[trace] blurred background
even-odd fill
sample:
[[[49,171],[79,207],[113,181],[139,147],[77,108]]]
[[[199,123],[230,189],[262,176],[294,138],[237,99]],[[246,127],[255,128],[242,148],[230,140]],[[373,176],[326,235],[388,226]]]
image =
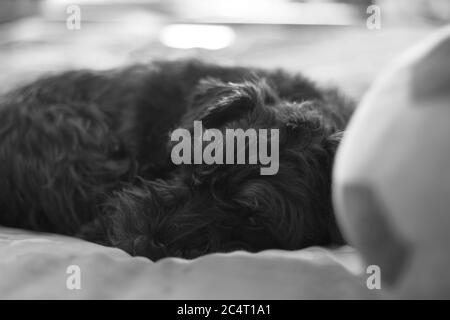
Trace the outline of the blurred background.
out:
[[[300,0],[61,0],[0,0],[0,92],[24,81],[30,80],[44,73],[71,68],[83,68],[106,69],[132,63],[167,58],[196,57],[224,64],[237,64],[272,68],[281,67],[294,72],[300,71],[322,84],[337,84],[350,96],[359,99],[378,73],[398,54],[434,30],[450,22],[450,0],[344,0],[340,1]],[[381,10],[381,28],[373,30],[367,27],[366,22],[373,12],[367,13],[369,5],[377,5]],[[81,28],[67,25],[75,22],[77,13],[81,14]]]

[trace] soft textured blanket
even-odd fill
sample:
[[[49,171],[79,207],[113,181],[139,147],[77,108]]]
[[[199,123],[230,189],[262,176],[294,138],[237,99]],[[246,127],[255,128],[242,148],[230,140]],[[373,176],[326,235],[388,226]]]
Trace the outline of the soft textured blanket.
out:
[[[366,276],[358,255],[351,247],[343,247],[333,250],[328,250],[316,247],[292,252],[273,250],[255,254],[240,252],[225,254],[214,254],[190,261],[180,259],[168,258],[155,263],[145,258],[133,257],[118,249],[104,247],[77,239],[58,235],[36,233],[20,230],[0,227],[0,298],[7,299],[196,299],[282,299],[375,298],[374,291],[369,290],[366,285]],[[82,288],[74,289],[78,282]]]

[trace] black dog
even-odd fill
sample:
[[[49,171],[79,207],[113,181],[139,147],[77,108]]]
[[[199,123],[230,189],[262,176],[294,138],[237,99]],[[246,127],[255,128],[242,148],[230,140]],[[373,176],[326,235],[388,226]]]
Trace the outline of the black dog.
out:
[[[334,154],[344,128],[353,110],[353,104],[342,97],[336,90],[320,89],[300,75],[290,75],[285,72],[211,65],[195,61],[178,61],[139,65],[105,72],[73,71],[46,77],[8,93],[0,99],[0,224],[10,226],[77,236],[92,241],[121,248],[134,255],[144,255],[154,260],[168,256],[193,258],[203,254],[241,249],[256,251],[273,248],[296,249],[312,245],[340,244],[343,240],[334,220],[330,194],[330,176]],[[174,165],[170,158],[171,144],[169,136],[171,130],[181,127],[191,129],[194,120],[202,120],[205,128],[279,128],[279,172],[272,176],[260,176],[260,165]]]

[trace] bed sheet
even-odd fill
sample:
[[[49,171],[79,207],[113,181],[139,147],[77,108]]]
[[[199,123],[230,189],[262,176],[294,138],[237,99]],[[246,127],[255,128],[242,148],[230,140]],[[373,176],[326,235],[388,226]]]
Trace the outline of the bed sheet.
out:
[[[119,249],[105,247],[74,238],[58,235],[38,233],[23,230],[0,227],[0,298],[5,299],[336,299],[356,299],[379,298],[377,295],[366,287],[366,277],[361,259],[355,250],[347,246],[332,250],[318,247],[313,247],[297,251],[270,250],[255,254],[243,252],[236,252],[224,254],[213,254],[192,260],[169,258],[154,262],[142,257],[132,257]],[[80,289],[76,288],[79,283]]]

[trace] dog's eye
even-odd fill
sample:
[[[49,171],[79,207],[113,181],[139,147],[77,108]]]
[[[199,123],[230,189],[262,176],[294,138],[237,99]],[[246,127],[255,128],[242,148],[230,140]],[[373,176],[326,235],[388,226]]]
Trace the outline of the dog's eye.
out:
[[[248,219],[249,225],[254,226],[258,225],[257,224],[257,221],[254,216],[250,216]]]
[[[109,148],[109,152],[111,156],[112,157],[116,159],[126,157],[126,153],[122,143],[119,142],[117,141],[113,143],[112,144]]]

